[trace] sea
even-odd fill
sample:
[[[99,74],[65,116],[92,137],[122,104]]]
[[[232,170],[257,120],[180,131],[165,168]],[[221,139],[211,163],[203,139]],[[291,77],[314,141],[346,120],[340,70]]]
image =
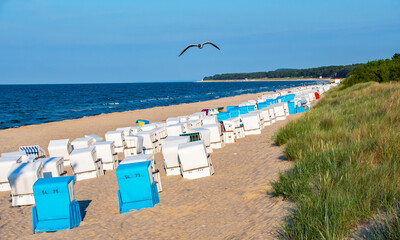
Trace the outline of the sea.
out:
[[[0,129],[13,128],[28,125],[65,120],[110,113],[164,106],[203,101],[244,94],[272,91],[299,86],[315,84],[318,82],[308,81],[248,81],[246,82],[174,82],[152,83],[126,83],[104,84],[69,84],[27,85],[0,85]]]

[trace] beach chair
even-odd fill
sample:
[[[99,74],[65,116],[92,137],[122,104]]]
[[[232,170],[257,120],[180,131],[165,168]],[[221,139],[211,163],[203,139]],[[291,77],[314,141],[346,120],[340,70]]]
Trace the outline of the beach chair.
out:
[[[72,176],[64,176],[66,177],[46,178],[39,179],[34,183],[33,188],[34,197],[36,206],[32,207],[32,217],[33,233],[44,232],[50,232],[73,228],[79,226],[82,219],[78,202],[75,200],[74,189],[74,182]]]
[[[42,162],[42,168],[43,176],[44,178],[59,177],[67,173],[64,170],[64,161],[63,157],[51,157],[49,158],[40,158],[35,161],[38,162]]]
[[[120,127],[122,128],[117,128],[116,131],[123,131],[123,135],[125,136],[129,135],[133,135],[132,131],[132,127]]]
[[[58,140],[50,140],[48,147],[49,156],[52,157],[62,157],[64,160],[64,164],[69,166],[70,164],[69,157],[70,159],[70,154],[72,151],[72,146],[69,139],[62,139]]]
[[[88,134],[84,136],[86,137],[90,137],[94,139],[96,143],[97,142],[101,142],[105,140],[101,137],[94,134]]]
[[[130,136],[125,136],[125,140],[127,148],[125,150],[124,148],[124,153],[125,157],[130,156],[141,154],[143,150],[143,138],[142,136],[132,135],[128,135]]]
[[[251,112],[253,113],[249,113],[242,115],[241,115],[243,123],[245,136],[257,134],[261,134],[261,124],[259,114],[256,112]]]
[[[46,152],[38,145],[34,145],[30,146],[20,146],[19,149],[20,151],[24,151],[27,156],[34,156],[35,158],[44,157],[46,156]]]
[[[146,154],[154,154],[158,152],[159,150],[158,146],[158,142],[155,134],[156,134],[154,130],[149,130],[151,131],[141,131],[136,135],[143,137],[143,153]]]
[[[243,124],[242,123],[241,117],[232,117],[223,121],[225,131],[233,131],[236,139],[243,138],[245,137]]]
[[[106,142],[107,141],[114,141],[115,146],[115,150],[117,153],[120,152],[122,153],[126,147],[126,144],[124,136],[123,130],[118,130],[116,131],[108,131],[105,135]]]
[[[13,164],[9,172],[8,180],[11,188],[12,200],[12,206],[18,206],[31,205],[35,204],[32,186],[39,178],[43,178],[42,166],[42,162],[36,161],[37,162],[19,163]]]
[[[264,124],[264,126],[269,126],[271,125],[271,121],[269,111],[267,108],[262,108],[264,109],[260,110],[263,116]]]
[[[87,148],[91,146],[95,141],[95,139],[91,137],[86,137],[82,138],[77,138],[71,142],[71,144],[74,150],[77,149],[83,148]]]
[[[275,123],[276,121],[275,113],[274,108],[272,105],[270,105],[266,108],[269,112],[269,117],[271,124]]]
[[[219,123],[218,120],[217,116],[215,115],[211,115],[213,116],[208,116],[204,117],[203,121],[203,125],[211,124],[215,124]]]
[[[178,116],[179,120],[179,122],[184,123],[184,122],[188,122],[189,121],[189,117],[187,116]]]
[[[167,135],[170,136],[179,136],[184,133],[186,132],[183,124],[182,123],[178,123],[176,124],[168,125],[166,128],[167,132]]]
[[[141,128],[142,131],[150,131],[155,129],[156,127],[157,129],[157,125],[154,123],[148,123],[150,124],[143,125]]]
[[[274,110],[276,118],[277,121],[281,121],[286,119],[286,114],[284,108],[282,104],[273,104],[275,105],[270,105],[274,107]]]
[[[190,126],[189,128],[197,128],[202,126],[203,124],[202,125],[202,120],[198,119],[196,120],[191,120],[188,122]]]
[[[202,129],[203,128],[210,130],[210,147],[214,149],[218,149],[224,147],[225,145],[222,134],[221,126],[218,122],[218,124],[211,124],[203,125]]]
[[[75,175],[75,181],[85,180],[86,179],[95,178],[99,176],[104,175],[104,172],[102,166],[101,160],[97,158],[96,147],[92,146],[88,148],[77,149],[72,152],[70,156],[70,160],[72,169]]]
[[[191,142],[187,143],[183,143],[178,145],[178,154],[183,178],[190,179],[195,179],[210,176],[214,174],[214,169],[212,164],[210,155],[206,152],[206,146],[204,145],[204,141],[199,141]]]
[[[204,112],[198,112],[191,114],[189,117],[189,121],[196,120],[203,120],[206,115],[206,113]]]
[[[177,117],[169,117],[171,118],[167,118],[166,123],[169,127],[169,125],[174,125],[180,123],[180,119]]]
[[[96,150],[97,158],[100,159],[102,164],[103,170],[113,170],[117,168],[118,164],[118,156],[116,152],[115,151],[115,147],[114,142],[110,141],[107,141],[103,142],[97,142],[91,145],[96,148]]]
[[[146,124],[147,124],[151,123],[147,120],[142,120],[140,119],[135,122],[138,124],[139,128],[140,127]]]
[[[23,162],[21,160],[22,156],[2,156],[0,159],[0,191],[10,191],[11,189],[8,179],[8,175],[14,164],[19,163],[19,164]]]
[[[164,158],[164,167],[167,176],[175,175],[179,175],[181,174],[178,156],[178,148],[179,144],[189,142],[189,136],[170,136],[165,139],[165,140],[163,145],[162,154]]]
[[[213,151],[210,144],[211,142],[211,130],[206,128],[200,127],[202,128],[196,128],[189,130],[189,132],[185,134],[180,135],[183,136],[188,136],[189,138],[189,142],[198,141],[203,140],[206,147],[207,154],[208,153],[212,153]]]
[[[128,164],[133,162],[137,162],[150,161],[151,163],[151,167],[154,181],[156,184],[158,192],[160,192],[162,191],[162,187],[160,175],[159,170],[155,168],[156,164],[155,159],[153,154],[142,154],[140,155],[134,156],[130,156],[126,157],[122,162],[121,160],[121,164]]]
[[[118,192],[119,212],[120,214],[144,208],[152,207],[159,202],[159,197],[157,187],[153,177],[151,163],[151,161],[141,161],[139,162],[133,162],[119,165],[116,171],[117,179],[119,188]]]

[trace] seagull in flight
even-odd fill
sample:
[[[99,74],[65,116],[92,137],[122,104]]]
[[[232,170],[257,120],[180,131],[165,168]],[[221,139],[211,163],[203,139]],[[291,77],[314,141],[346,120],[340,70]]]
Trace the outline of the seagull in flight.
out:
[[[179,56],[180,56],[188,49],[192,47],[199,47],[197,48],[202,49],[204,45],[209,44],[213,46],[219,50],[221,49],[213,43],[211,42],[205,42],[201,44],[193,44],[189,45],[181,52]]]

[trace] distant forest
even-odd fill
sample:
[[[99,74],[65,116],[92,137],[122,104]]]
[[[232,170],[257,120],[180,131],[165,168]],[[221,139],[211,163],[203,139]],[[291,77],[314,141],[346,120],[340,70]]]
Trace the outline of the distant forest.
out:
[[[274,71],[263,72],[243,73],[235,73],[217,74],[213,76],[206,77],[202,80],[230,80],[249,79],[272,78],[318,78],[321,76],[324,78],[345,78],[353,71],[363,64],[351,64],[353,65],[335,66],[326,66],[314,68],[304,69],[278,69]]]

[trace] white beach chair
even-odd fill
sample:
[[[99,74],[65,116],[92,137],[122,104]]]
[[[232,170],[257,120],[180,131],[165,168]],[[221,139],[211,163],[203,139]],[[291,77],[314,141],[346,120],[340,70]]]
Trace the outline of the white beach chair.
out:
[[[275,123],[276,121],[275,113],[274,108],[272,105],[270,105],[265,108],[265,109],[269,111],[269,116],[271,124]]]
[[[38,162],[42,162],[42,168],[43,176],[44,178],[59,177],[65,174],[67,172],[65,171],[64,170],[64,161],[63,157],[51,157],[49,158],[40,158],[35,161]]]
[[[202,120],[198,119],[196,120],[191,120],[187,123],[189,123],[189,129],[193,128],[197,128],[202,127],[203,123],[202,125]]]
[[[179,136],[187,131],[184,130],[184,125],[182,123],[178,123],[176,124],[169,125],[166,127],[168,136]]]
[[[235,117],[224,120],[223,121],[224,127],[226,131],[234,131],[235,137],[236,139],[243,138],[245,137],[244,130],[241,119],[241,117]]]
[[[92,145],[92,146],[96,147],[96,150],[97,158],[100,159],[103,167],[103,170],[113,170],[117,168],[118,166],[118,156],[116,152],[115,151],[115,146],[113,141],[107,141],[103,142],[97,142]]]
[[[71,152],[72,152],[72,146],[69,139],[61,139],[59,140],[50,140],[48,147],[49,156],[52,157],[62,157],[64,160],[64,164],[66,165],[70,165],[69,157]]]
[[[270,114],[268,109],[266,108],[263,109],[259,111],[263,112],[262,113],[264,121],[264,126],[270,126],[271,124]]]
[[[125,140],[127,148],[124,151],[124,153],[125,157],[130,156],[141,154],[143,150],[143,138],[142,136],[132,135],[128,135],[130,136],[125,136]]]
[[[97,158],[96,147],[92,146],[88,148],[77,149],[72,152],[70,156],[70,160],[72,169],[75,175],[75,181],[78,181],[91,178],[95,178],[99,176],[104,175],[104,172],[102,166],[101,160]]]
[[[35,204],[34,196],[33,191],[33,185],[39,178],[43,178],[42,166],[42,162],[36,161],[37,162],[19,163],[13,164],[9,172],[8,180],[11,188],[12,200],[12,206],[16,206],[31,205]]]
[[[71,144],[74,150],[77,149],[90,147],[95,141],[95,139],[91,137],[85,137],[81,138],[77,138],[71,142]]]
[[[178,149],[178,153],[182,174],[183,177],[187,179],[195,179],[210,176],[214,173],[214,169],[212,164],[210,155],[206,153],[206,148],[203,141],[194,141],[196,142],[185,143],[179,144]]]
[[[141,131],[136,135],[138,136],[142,136],[143,138],[143,153],[146,154],[154,154],[158,152],[158,142],[156,136],[156,134],[154,130],[149,130],[151,131]]]
[[[101,137],[94,134],[88,134],[84,136],[86,137],[90,137],[94,139],[96,143],[97,142],[101,142],[105,140]]]
[[[212,153],[213,151],[211,147],[211,130],[206,128],[200,127],[202,128],[194,128],[188,131],[190,132],[187,133],[191,133],[198,132],[200,135],[200,140],[203,140],[206,147],[207,154],[208,153]]]
[[[179,175],[181,174],[178,156],[178,148],[179,144],[184,143],[188,143],[189,141],[189,137],[187,136],[170,136],[165,139],[163,146],[162,152],[164,159],[164,166],[166,173],[167,176],[174,175]]]
[[[225,142],[224,144],[221,128],[221,126],[218,122],[218,124],[211,124],[203,125],[203,128],[210,130],[210,147],[214,149],[216,149],[221,148],[225,146]]]
[[[243,123],[245,134],[246,137],[248,135],[261,134],[261,125],[260,121],[259,114],[255,112],[250,112],[252,113],[249,113],[241,115]]]
[[[149,131],[153,130],[158,126],[154,123],[148,123],[150,124],[146,124],[142,126],[141,125],[141,130],[144,131]]]
[[[215,115],[211,115],[213,116],[207,115],[209,116],[205,116],[203,120],[203,125],[212,124],[217,124],[219,123],[217,119],[217,116]]]
[[[10,191],[11,189],[8,180],[8,176],[11,169],[14,164],[19,163],[19,164],[23,162],[21,160],[22,156],[2,156],[0,159],[0,191]]]
[[[276,118],[277,121],[281,121],[286,119],[286,114],[284,109],[283,104],[275,104],[270,106],[273,106]]]
[[[167,118],[166,122],[167,126],[176,124],[180,123],[180,119],[177,117],[171,117]]]
[[[119,130],[115,131],[108,131],[105,135],[106,142],[107,141],[114,141],[115,149],[116,153],[120,152],[122,153],[126,147],[125,139],[124,136],[125,136],[123,130]]]

